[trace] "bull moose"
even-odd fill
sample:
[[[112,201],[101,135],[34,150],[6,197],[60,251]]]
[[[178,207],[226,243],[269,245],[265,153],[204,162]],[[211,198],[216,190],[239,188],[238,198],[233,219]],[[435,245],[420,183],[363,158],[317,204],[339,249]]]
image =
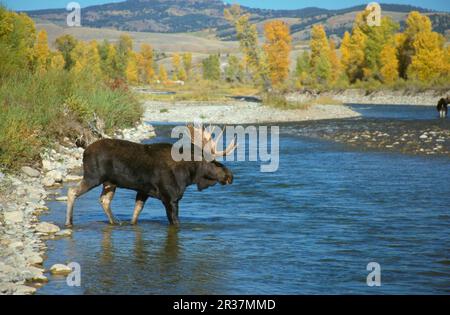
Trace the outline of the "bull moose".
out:
[[[437,111],[439,112],[440,118],[446,118],[448,113],[448,105],[450,102],[450,97],[448,96],[445,98],[441,98],[438,103],[437,106]]]
[[[167,143],[147,144],[140,144],[122,140],[108,139],[102,139],[88,146],[83,154],[83,178],[79,185],[69,189],[67,199],[66,226],[71,227],[73,223],[73,207],[76,199],[99,185],[104,185],[100,198],[100,203],[108,218],[110,224],[116,224],[110,205],[117,187],[137,191],[133,216],[131,223],[136,224],[146,201],[150,197],[161,200],[165,207],[168,220],[171,225],[179,225],[179,202],[188,186],[195,184],[200,191],[218,183],[223,185],[232,184],[233,180],[233,173],[222,164],[216,161],[216,157],[230,155],[236,148],[236,139],[232,140],[225,151],[217,151],[217,140],[221,135],[215,138],[206,130],[189,125],[188,127],[191,146],[191,152],[197,151],[194,146],[201,147],[200,153],[208,146],[212,159],[206,159],[203,155],[198,159],[175,161],[171,156],[172,144]]]

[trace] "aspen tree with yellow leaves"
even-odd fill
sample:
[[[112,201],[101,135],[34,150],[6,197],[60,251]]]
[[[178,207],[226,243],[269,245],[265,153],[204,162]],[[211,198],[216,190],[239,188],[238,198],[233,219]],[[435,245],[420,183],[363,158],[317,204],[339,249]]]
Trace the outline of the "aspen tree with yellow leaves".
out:
[[[264,50],[266,54],[270,78],[273,86],[277,86],[283,83],[287,78],[289,74],[289,70],[291,46],[292,39],[290,35],[289,25],[281,21],[273,21],[265,24],[264,29],[266,42],[264,46]]]
[[[37,37],[34,56],[35,56],[35,63],[36,71],[39,72],[44,72],[48,69],[50,61],[50,50],[48,46],[48,38],[46,30],[42,30],[38,33]]]
[[[395,82],[399,77],[398,68],[399,64],[396,53],[396,48],[392,45],[388,44],[384,46],[384,47],[380,54],[380,58],[382,66],[380,70],[380,74],[383,82],[387,84],[391,84]]]

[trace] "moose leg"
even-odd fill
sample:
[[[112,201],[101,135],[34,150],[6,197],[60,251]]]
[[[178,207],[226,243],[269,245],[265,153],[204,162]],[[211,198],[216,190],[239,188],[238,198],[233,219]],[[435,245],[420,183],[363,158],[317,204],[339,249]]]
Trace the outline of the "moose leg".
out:
[[[179,224],[178,212],[179,208],[178,207],[178,201],[165,201],[164,203],[166,210],[167,217],[171,225],[175,225],[178,226]]]
[[[111,208],[110,206],[115,193],[116,188],[117,187],[109,183],[104,183],[103,186],[103,190],[100,197],[100,202],[104,211],[107,216],[110,223],[112,225],[116,224],[116,222],[112,213]]]
[[[67,198],[67,205],[66,220],[65,225],[70,228],[73,224],[73,211],[74,203],[76,199],[77,198],[84,194],[96,186],[98,186],[96,184],[92,184],[87,181],[84,178],[79,184],[78,186],[69,188]]]
[[[131,223],[132,225],[136,225],[138,220],[138,218],[148,198],[148,195],[138,192],[136,196],[136,201],[132,219]]]

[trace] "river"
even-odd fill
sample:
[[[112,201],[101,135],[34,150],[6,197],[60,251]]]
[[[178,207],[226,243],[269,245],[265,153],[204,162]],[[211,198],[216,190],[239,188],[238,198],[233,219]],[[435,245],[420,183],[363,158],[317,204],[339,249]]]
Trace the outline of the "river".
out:
[[[48,242],[48,257],[44,264],[47,269],[54,263],[78,262],[81,267],[81,287],[68,287],[63,277],[49,276],[50,282],[38,290],[39,294],[450,294],[450,158],[446,156],[411,155],[381,150],[366,150],[313,136],[301,130],[313,130],[315,126],[338,126],[344,122],[331,120],[316,124],[312,122],[284,124],[280,125],[280,167],[276,173],[261,173],[259,162],[231,162],[226,165],[234,171],[235,181],[231,186],[216,186],[200,193],[192,186],[186,193],[180,205],[180,229],[169,227],[164,209],[158,200],[148,200],[138,225],[109,226],[98,200],[100,189],[95,189],[78,200],[75,206],[73,237]],[[363,126],[367,123],[390,124],[409,122],[416,124],[436,124],[434,109],[420,106],[353,106],[363,114],[362,118],[345,120],[348,125]],[[119,189],[112,206],[115,216],[126,223],[131,219],[135,193]],[[64,225],[65,203],[49,202],[50,211],[40,219]],[[381,265],[381,286],[368,287],[366,266],[372,261]],[[157,138],[147,141],[167,141],[171,127],[167,125],[156,125]]]

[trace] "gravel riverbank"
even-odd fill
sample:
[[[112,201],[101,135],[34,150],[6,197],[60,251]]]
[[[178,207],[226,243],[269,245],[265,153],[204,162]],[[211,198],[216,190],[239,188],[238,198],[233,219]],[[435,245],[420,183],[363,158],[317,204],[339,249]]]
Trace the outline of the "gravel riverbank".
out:
[[[67,182],[82,179],[74,173],[81,168],[82,164],[83,149],[74,147],[69,144],[57,144],[51,149],[46,149],[41,153],[42,167],[38,169],[24,166],[18,174],[5,174],[0,171],[0,294],[32,294],[48,280],[46,274],[51,270],[44,270],[43,265],[46,249],[45,240],[63,237],[70,237],[72,231],[62,229],[50,222],[39,222],[39,215],[47,210],[46,201],[54,197],[48,189],[60,186]],[[137,127],[119,131],[113,137],[137,142],[155,135],[153,127],[142,122]],[[51,272],[55,273],[59,270],[57,265]],[[65,197],[60,197],[55,200],[65,201]]]
[[[261,105],[260,103],[250,102],[235,102],[222,104],[206,102],[176,102],[176,103],[156,101],[148,101],[144,103],[145,113],[144,115],[145,119],[151,122],[181,122],[179,123],[194,122],[212,123],[223,124],[248,124],[265,123],[288,122],[329,119],[356,117],[361,115],[344,105],[313,105],[306,109],[301,109],[283,110]]]
[[[287,99],[291,101],[297,101],[302,102],[309,101],[321,97],[330,98],[345,104],[368,104],[375,105],[379,104],[390,105],[415,105],[436,106],[440,98],[450,96],[450,90],[429,90],[420,92],[403,90],[382,90],[370,92],[360,89],[349,89],[341,91],[336,91],[317,93],[313,91],[311,92],[298,92],[287,94]]]

